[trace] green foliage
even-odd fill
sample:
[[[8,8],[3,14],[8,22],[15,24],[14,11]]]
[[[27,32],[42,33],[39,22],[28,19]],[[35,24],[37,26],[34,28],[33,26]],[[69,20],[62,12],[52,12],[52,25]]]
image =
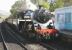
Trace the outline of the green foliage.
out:
[[[49,9],[49,3],[47,2],[43,2],[43,7],[47,9]]]
[[[10,11],[13,16],[16,16],[17,11],[15,9],[11,9]]]
[[[55,7],[55,8],[59,8],[64,6],[64,4],[63,0],[56,0]]]
[[[55,5],[52,3],[50,3],[49,11],[50,10],[52,13],[55,9]]]
[[[12,15],[16,17],[17,15],[17,9],[18,11],[21,7],[23,3],[24,5],[24,1],[20,0],[19,0],[17,1],[16,1],[14,5],[12,7],[10,11]],[[35,4],[37,2],[40,6],[41,4],[44,8],[49,9],[49,4],[50,3],[46,2],[46,0],[32,0]]]
[[[52,12],[57,8],[63,7],[64,5],[64,4],[63,0],[56,0],[56,2],[54,3],[50,3],[49,11],[50,10]]]
[[[43,6],[44,8],[49,9],[49,3],[45,0],[38,0],[38,4]]]
[[[16,1],[14,5],[12,7],[10,11],[12,15],[16,17],[17,15],[17,9],[18,11],[22,4],[22,1]]]

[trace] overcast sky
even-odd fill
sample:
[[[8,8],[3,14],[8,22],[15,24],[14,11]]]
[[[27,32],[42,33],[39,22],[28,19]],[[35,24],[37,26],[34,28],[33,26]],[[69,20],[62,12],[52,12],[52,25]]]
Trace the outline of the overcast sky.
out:
[[[15,2],[16,1],[18,0],[0,0],[0,10],[2,10],[6,12],[9,12],[11,8],[11,7]]]
[[[0,10],[2,10],[6,12],[9,12],[11,8],[11,6],[18,0],[0,0]],[[48,1],[50,2],[51,0]],[[53,0],[53,1],[54,1],[55,0]]]

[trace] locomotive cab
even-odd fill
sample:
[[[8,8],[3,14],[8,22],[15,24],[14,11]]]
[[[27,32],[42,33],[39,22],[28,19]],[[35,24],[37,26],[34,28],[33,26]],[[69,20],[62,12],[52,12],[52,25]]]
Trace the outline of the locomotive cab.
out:
[[[33,26],[32,16],[31,15],[32,11],[30,10],[28,10],[24,13],[22,14],[24,14],[21,19],[18,19],[19,29],[21,31],[25,31],[26,32],[30,31],[34,29]],[[21,17],[21,16],[20,15],[20,17]]]

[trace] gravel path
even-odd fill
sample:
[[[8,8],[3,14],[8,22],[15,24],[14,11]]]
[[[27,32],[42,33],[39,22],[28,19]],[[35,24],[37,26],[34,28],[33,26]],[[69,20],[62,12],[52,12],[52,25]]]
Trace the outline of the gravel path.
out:
[[[38,44],[26,44],[25,47],[29,50],[48,50],[48,49]]]

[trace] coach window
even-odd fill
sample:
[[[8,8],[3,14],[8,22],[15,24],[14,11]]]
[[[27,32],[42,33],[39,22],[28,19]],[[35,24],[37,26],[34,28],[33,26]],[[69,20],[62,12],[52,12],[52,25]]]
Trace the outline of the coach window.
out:
[[[71,21],[71,13],[65,13],[65,23],[70,23]]]
[[[57,21],[58,23],[59,19],[60,14],[57,14]]]
[[[64,14],[62,13],[58,14],[57,15],[57,22],[60,23],[64,23]]]

